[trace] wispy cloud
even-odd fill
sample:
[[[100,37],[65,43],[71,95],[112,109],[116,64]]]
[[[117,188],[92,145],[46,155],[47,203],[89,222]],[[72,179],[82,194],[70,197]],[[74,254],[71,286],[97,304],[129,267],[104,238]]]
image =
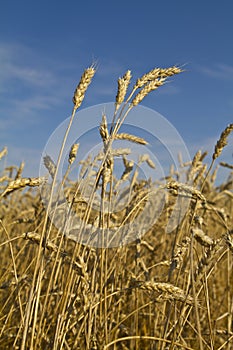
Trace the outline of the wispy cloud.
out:
[[[52,64],[46,65],[39,61],[35,52],[31,52],[28,48],[18,44],[6,44],[0,43],[0,121],[0,130],[5,130],[10,127],[16,127],[19,121],[26,120],[30,123],[35,122],[41,118],[41,111],[47,111],[58,106],[62,100],[61,96],[64,96],[66,87],[67,79],[59,75],[55,66],[51,69]],[[60,82],[63,78],[63,84]]]
[[[206,67],[208,66],[205,66],[199,67],[199,70],[210,77],[219,79],[224,80],[228,80],[233,81],[233,66],[231,65],[226,64],[222,63],[217,63],[214,65]]]
[[[17,45],[8,45],[0,43],[0,81],[1,91],[6,90],[8,86],[17,83],[25,84],[32,87],[50,86],[54,84],[56,80],[53,74],[49,71],[38,65],[38,63],[33,63],[33,58],[27,53],[28,49]]]

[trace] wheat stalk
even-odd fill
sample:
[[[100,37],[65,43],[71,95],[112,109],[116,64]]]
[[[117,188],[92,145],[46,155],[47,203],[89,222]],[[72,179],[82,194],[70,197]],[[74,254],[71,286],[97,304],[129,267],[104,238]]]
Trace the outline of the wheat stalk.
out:
[[[86,265],[83,260],[82,257],[77,257],[75,258],[80,261],[72,261],[71,262],[71,258],[66,251],[60,250],[58,246],[49,240],[47,240],[45,244],[45,248],[50,252],[54,252],[56,253],[58,252],[61,258],[63,258],[66,263],[68,263],[72,264],[73,269],[77,271],[80,275],[84,277],[87,276],[87,269]],[[41,236],[40,234],[34,231],[30,232],[27,232],[23,234],[22,238],[23,238],[30,241],[35,243],[38,245],[40,244]]]

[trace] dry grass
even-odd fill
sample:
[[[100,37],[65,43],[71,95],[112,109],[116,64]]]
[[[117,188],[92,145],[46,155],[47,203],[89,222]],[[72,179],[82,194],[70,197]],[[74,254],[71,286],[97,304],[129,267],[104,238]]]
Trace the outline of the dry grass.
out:
[[[166,184],[141,180],[133,162],[127,159],[130,149],[114,149],[114,140],[126,140],[146,145],[144,138],[118,132],[128,112],[150,92],[164,83],[169,76],[182,72],[178,67],[163,69],[157,68],[139,78],[127,98],[131,75],[130,70],[119,80],[114,115],[109,129],[106,116],[103,116],[99,131],[103,142],[103,151],[94,159],[88,158],[80,162],[80,181],[72,182],[69,178],[70,167],[76,158],[79,146],[75,143],[70,150],[66,172],[61,184],[67,197],[68,211],[58,194],[57,202],[53,203],[57,175],[63,150],[76,110],[81,104],[87,88],[96,72],[92,66],[85,71],[75,91],[73,113],[63,141],[57,163],[46,155],[44,162],[52,181],[51,185],[45,184],[44,190],[49,191],[47,207],[43,206],[38,188],[46,180],[42,178],[23,178],[22,174],[24,165],[6,168],[1,175],[0,238],[1,263],[0,280],[0,349],[68,349],[194,349],[233,349],[233,220],[232,165],[221,162],[229,171],[229,178],[219,186],[214,184],[215,169],[211,172],[232,130],[232,124],[225,129],[215,147],[210,168],[204,162],[205,154],[198,151],[190,164],[184,164],[180,158],[181,172],[186,173],[187,183],[179,183],[179,174],[171,168]],[[187,213],[173,232],[167,233],[166,228],[174,210],[180,210],[177,202],[189,201]],[[106,248],[126,224],[129,224],[125,241],[132,230],[134,241],[128,242],[120,240],[121,245],[110,248]],[[139,232],[152,218],[159,206],[161,192],[167,198],[158,220],[141,236]],[[89,234],[89,244],[97,231],[102,232],[97,241],[102,248],[79,244],[76,235],[85,236],[85,228]],[[119,179],[114,176],[114,166],[116,157],[121,157],[125,168]],[[68,231],[68,223],[73,213],[83,220],[73,233]],[[154,164],[148,155],[141,155],[138,165],[145,162],[154,169]],[[127,199],[123,208],[116,202],[122,185],[125,190],[120,194]],[[137,232],[133,225],[146,207]],[[52,225],[59,212],[60,225]],[[0,153],[0,159],[6,155],[8,149],[4,148]],[[90,186],[88,202],[85,196],[86,186]],[[101,199],[97,202],[97,192]],[[83,187],[81,179],[86,181]]]

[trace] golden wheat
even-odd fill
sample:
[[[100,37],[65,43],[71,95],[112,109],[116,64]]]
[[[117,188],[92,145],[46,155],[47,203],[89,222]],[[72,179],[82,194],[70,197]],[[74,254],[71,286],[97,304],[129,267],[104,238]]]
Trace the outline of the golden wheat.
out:
[[[145,145],[146,141],[139,136],[122,133],[117,129],[108,130],[107,116],[103,115],[99,130],[104,147],[95,157],[91,154],[84,160],[75,162],[78,150],[78,143],[72,146],[68,157],[67,170],[62,180],[65,199],[52,200],[50,221],[47,216],[48,212],[41,200],[41,191],[39,185],[44,183],[44,178],[22,178],[23,165],[6,167],[1,175],[0,236],[1,261],[0,278],[0,349],[34,349],[136,349],[182,349],[222,349],[231,350],[233,337],[232,326],[232,298],[233,226],[232,213],[233,203],[231,166],[229,177],[218,186],[214,183],[214,176],[207,177],[209,170],[204,163],[205,153],[198,151],[191,162],[184,163],[180,156],[180,171],[171,166],[165,185],[163,179],[153,182],[149,179],[142,179],[139,169],[142,164],[155,169],[155,164],[148,154],[140,154],[136,162],[131,159],[131,148],[114,148],[111,144],[118,140],[130,141]],[[123,103],[135,99],[135,106],[159,83],[163,83],[166,78],[181,71],[177,66],[166,69],[156,68],[137,80],[132,92],[126,100],[126,95],[131,78],[130,70],[119,81],[113,120],[122,103],[121,122],[125,117],[124,112],[132,108]],[[88,68],[84,73],[74,95],[74,109],[69,127],[94,74],[94,68]],[[216,145],[213,160],[220,154],[231,131],[231,124],[222,134]],[[47,155],[43,161],[55,184],[58,166]],[[70,165],[78,167],[79,178],[73,180],[69,178]],[[116,157],[120,158],[124,169],[120,172],[113,173]],[[176,228],[168,234],[167,227],[171,220],[177,220]],[[190,204],[183,213],[182,204],[190,198]],[[106,242],[105,246],[91,246],[93,242]],[[115,240],[120,244],[110,248],[109,243]],[[184,174],[187,179],[185,183],[178,181]],[[5,148],[0,153],[0,158],[7,154]],[[150,228],[145,229],[147,222],[151,222]],[[46,186],[42,191],[49,191],[50,186]],[[138,88],[142,89],[133,97]]]
[[[214,160],[221,155],[223,149],[227,144],[227,139],[230,134],[233,130],[233,124],[229,124],[221,134],[220,138],[217,142],[215,146],[215,149],[212,157],[213,159]]]
[[[69,157],[68,162],[71,164],[73,164],[74,160],[75,161],[79,147],[79,144],[73,144],[71,148],[69,153]]]
[[[95,69],[94,67],[90,67],[85,70],[77,87],[74,93],[73,99],[74,107],[75,110],[79,108],[82,103],[83,99],[84,99],[85,93],[89,86],[95,73]]]
[[[131,103],[132,106],[136,106],[141,103],[144,98],[152,91],[153,91],[163,85],[166,79],[167,78],[161,78],[159,79],[153,80],[145,85],[142,89],[133,99]]]
[[[116,110],[118,109],[120,105],[124,102],[125,96],[132,77],[131,72],[132,71],[128,70],[123,77],[118,79],[118,89],[116,97]]]

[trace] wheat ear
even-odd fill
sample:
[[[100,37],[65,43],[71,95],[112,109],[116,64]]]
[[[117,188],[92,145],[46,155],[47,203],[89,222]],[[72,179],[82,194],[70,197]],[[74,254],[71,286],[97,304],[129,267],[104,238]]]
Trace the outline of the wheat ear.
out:
[[[21,178],[16,180],[10,181],[7,187],[4,192],[0,195],[0,198],[2,198],[16,190],[26,187],[26,186],[33,187],[39,186],[46,182],[46,179],[42,177],[38,177],[36,178]]]
[[[204,203],[206,203],[206,199],[202,193],[200,191],[193,187],[185,184],[179,183],[175,181],[170,181],[164,186],[162,186],[162,188],[166,188],[171,191],[172,194],[176,195],[180,195],[185,197],[192,198],[197,200],[201,200]]]
[[[136,106],[152,91],[163,85],[166,79],[167,78],[160,78],[162,79],[157,79],[153,81],[147,83],[142,89],[133,99],[131,103],[132,106]]]
[[[137,136],[125,133],[119,133],[121,134],[116,134],[114,137],[115,140],[126,140],[136,143],[144,145],[146,145],[149,143],[146,140],[140,137],[137,137]]]
[[[117,111],[118,109],[123,102],[124,101],[127,90],[130,83],[131,77],[132,77],[131,72],[132,71],[128,70],[123,77],[118,79],[118,89],[116,97],[116,101],[115,106]]]
[[[95,73],[95,71],[94,67],[90,67],[85,70],[77,87],[74,93],[73,99],[74,107],[75,110],[79,108],[83,100],[87,89],[90,84]]]
[[[225,162],[220,162],[219,164],[224,167],[231,169],[233,169],[233,165],[229,164]]]
[[[7,151],[7,147],[4,147],[0,152],[0,161],[6,154],[7,156],[8,149]]]
[[[54,162],[50,156],[49,155],[45,155],[43,159],[44,163],[45,166],[52,178],[54,178],[54,175],[56,170],[56,166]]]
[[[217,142],[215,148],[215,150],[212,157],[213,159],[214,160],[221,155],[223,149],[227,144],[227,139],[230,134],[233,130],[233,124],[229,124],[221,134],[220,138]]]
[[[76,158],[79,146],[79,142],[78,144],[73,144],[71,148],[69,153],[69,157],[68,161],[71,165],[73,163]]]
[[[145,74],[140,78],[136,81],[135,87],[136,89],[140,88],[149,82],[159,78],[164,78],[169,77],[175,74],[181,73],[182,71],[181,69],[175,66],[172,67],[163,69],[159,68],[152,69],[151,71]]]
[[[182,289],[171,284],[170,283],[160,282],[146,281],[148,282],[144,282],[140,283],[139,281],[139,288],[151,292],[157,292],[162,294],[159,297],[159,299],[166,300],[175,300],[185,302],[188,304],[192,305],[193,303],[193,299],[190,295],[186,295],[185,293]]]

